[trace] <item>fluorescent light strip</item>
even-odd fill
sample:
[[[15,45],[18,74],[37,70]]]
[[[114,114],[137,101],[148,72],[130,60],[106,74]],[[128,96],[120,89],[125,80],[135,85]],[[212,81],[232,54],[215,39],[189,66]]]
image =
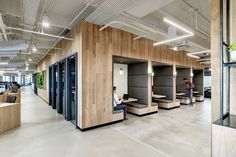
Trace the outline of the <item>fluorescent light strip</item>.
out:
[[[163,44],[171,42],[182,39],[190,37],[194,35],[194,33],[187,29],[181,26],[170,20],[166,18],[162,19],[165,20],[163,21],[171,25],[176,27],[185,32],[189,34],[185,35],[177,37],[176,37],[169,39],[158,42],[156,42],[152,45],[155,46],[157,46]]]
[[[211,64],[211,61],[207,61],[205,62],[199,62],[202,64]]]
[[[189,35],[185,35],[177,37],[176,37],[169,39],[154,43],[153,46],[156,46],[171,42],[182,39],[187,38],[193,35],[187,34]]]
[[[210,50],[205,50],[203,51],[193,52],[189,53],[194,55],[195,54],[199,54],[208,53],[212,51]]]
[[[194,55],[193,55],[189,53],[187,53],[187,57],[188,56],[192,58],[199,59],[201,57]]]
[[[197,60],[198,61],[210,61],[212,59],[210,58],[205,58]],[[190,54],[191,54],[191,53],[190,52]]]
[[[164,19],[164,23],[165,22],[178,28],[185,32],[189,33],[190,34],[194,35],[194,33],[189,30],[187,30],[187,29],[183,27],[168,19],[164,17],[163,21]]]
[[[0,62],[0,65],[7,65],[9,63],[7,62]]]

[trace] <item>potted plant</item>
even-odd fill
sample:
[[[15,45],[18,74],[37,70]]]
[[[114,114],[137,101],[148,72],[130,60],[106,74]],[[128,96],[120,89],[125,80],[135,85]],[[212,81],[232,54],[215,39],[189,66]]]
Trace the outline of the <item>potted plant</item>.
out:
[[[231,60],[236,61],[236,42],[234,42],[230,44],[228,48],[230,52],[230,56]]]

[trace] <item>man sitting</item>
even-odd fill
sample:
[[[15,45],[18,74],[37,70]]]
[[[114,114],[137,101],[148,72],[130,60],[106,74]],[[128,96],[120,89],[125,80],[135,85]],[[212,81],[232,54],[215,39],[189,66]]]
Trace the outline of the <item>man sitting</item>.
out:
[[[127,117],[127,106],[122,103],[123,99],[119,99],[117,94],[116,93],[116,88],[114,85],[113,90],[113,102],[114,110],[123,110],[124,112],[124,120],[125,120],[129,119]]]

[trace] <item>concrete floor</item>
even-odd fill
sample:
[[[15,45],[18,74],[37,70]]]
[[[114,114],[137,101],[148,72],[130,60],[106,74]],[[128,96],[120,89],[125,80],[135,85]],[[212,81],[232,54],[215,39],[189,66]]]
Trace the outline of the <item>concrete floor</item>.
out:
[[[130,114],[128,121],[89,131],[83,133],[76,129],[70,122],[66,122],[62,116],[58,114],[53,110],[47,104],[34,94],[30,88],[22,88],[22,123],[21,127],[7,132],[0,135],[0,156],[3,157],[64,157],[210,157],[210,107],[210,100],[206,99],[203,103],[196,103],[194,107],[186,106],[172,110],[160,110],[159,113],[144,117],[137,117]]]

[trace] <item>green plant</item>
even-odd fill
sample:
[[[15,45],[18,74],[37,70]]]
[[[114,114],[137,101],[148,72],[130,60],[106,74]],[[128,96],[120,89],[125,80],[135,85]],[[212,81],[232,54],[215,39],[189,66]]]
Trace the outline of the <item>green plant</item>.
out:
[[[232,52],[230,51],[235,51],[236,49],[236,42],[231,43],[228,47],[229,51]]]
[[[37,88],[41,89],[45,89],[45,85],[44,81],[45,83],[44,78],[44,71],[36,73],[36,80]]]

